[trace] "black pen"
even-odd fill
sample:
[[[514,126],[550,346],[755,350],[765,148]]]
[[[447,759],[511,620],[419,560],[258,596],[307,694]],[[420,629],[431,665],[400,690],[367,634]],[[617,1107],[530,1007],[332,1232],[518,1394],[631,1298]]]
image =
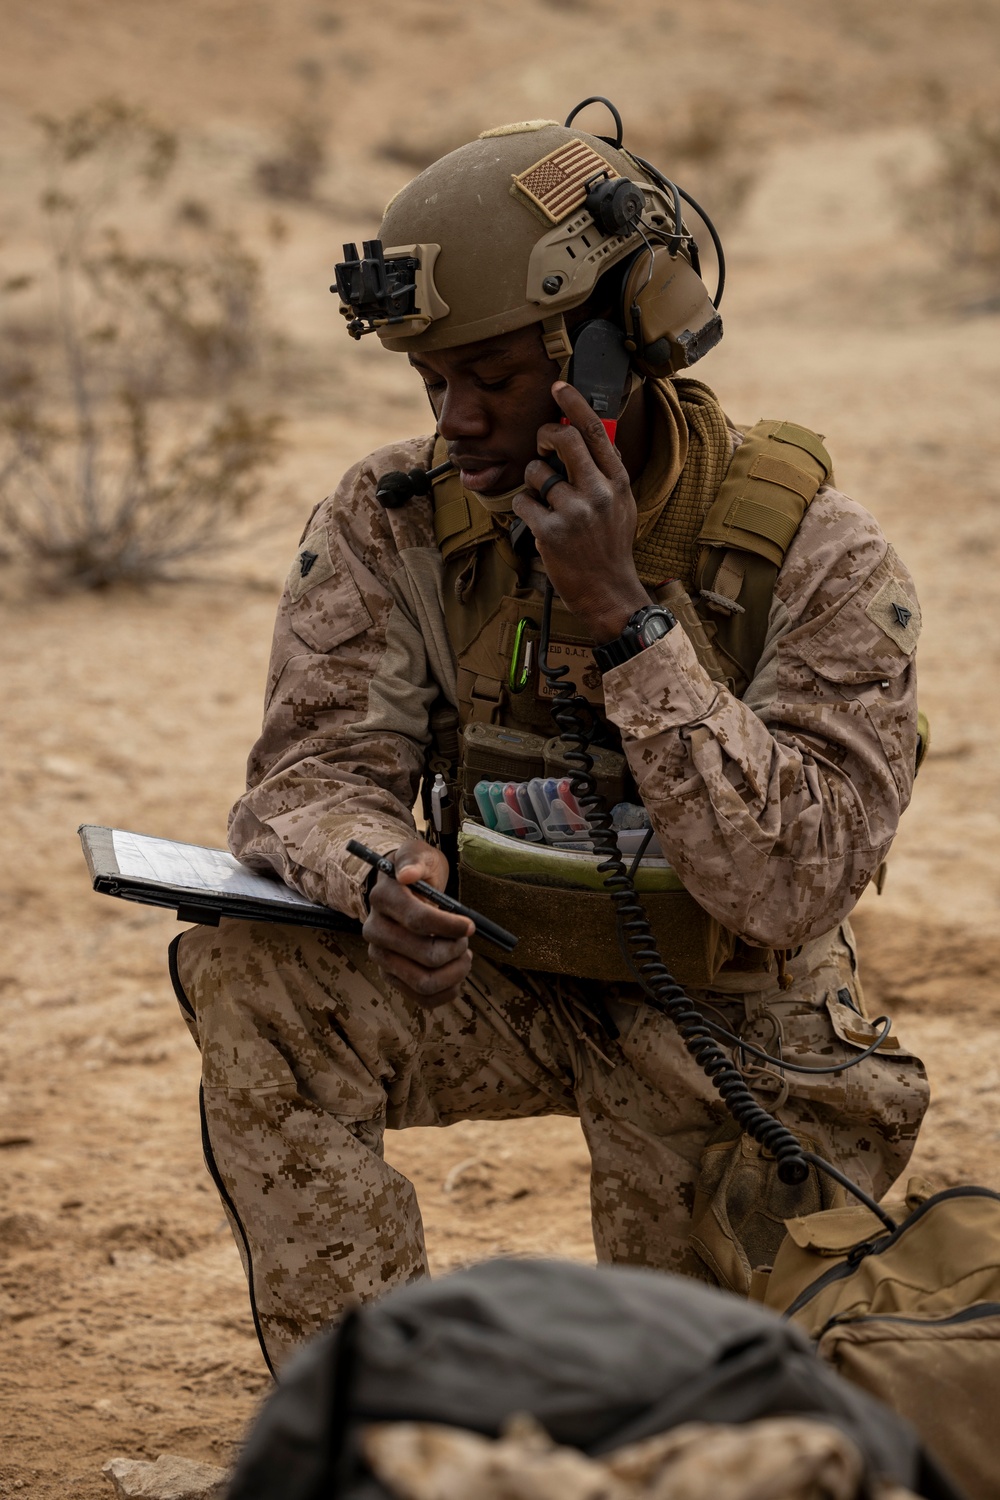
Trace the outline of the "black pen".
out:
[[[517,936],[495,923],[478,912],[462,904],[455,898],[423,881],[416,881],[408,888],[447,912],[466,917],[473,921],[477,933],[510,954],[519,942]],[[375,869],[395,880],[396,872],[391,859],[377,853],[356,839],[349,839],[346,846],[348,851],[363,860]]]

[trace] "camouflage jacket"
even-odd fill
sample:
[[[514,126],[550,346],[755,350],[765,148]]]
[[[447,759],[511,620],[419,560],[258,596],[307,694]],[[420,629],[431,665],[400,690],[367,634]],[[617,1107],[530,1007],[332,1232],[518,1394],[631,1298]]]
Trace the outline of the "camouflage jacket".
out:
[[[844,494],[825,486],[809,506],[777,579],[765,648],[755,678],[741,701],[709,678],[680,627],[604,677],[606,711],[621,731],[629,762],[666,854],[695,899],[729,929],[756,944],[788,949],[827,932],[848,914],[886,855],[911,792],[917,746],[914,651],[921,621],[912,581],[871,515]],[[428,710],[439,694],[455,702],[455,669],[443,622],[440,558],[427,499],[387,512],[373,498],[379,474],[429,463],[433,440],[421,438],[383,448],[351,469],[309,520],[279,606],[267,685],[264,725],[248,761],[248,790],[230,814],[230,847],[241,860],[273,871],[308,896],[361,919],[368,868],[344,850],[352,835],[387,853],[414,833],[413,808],[429,739]]]

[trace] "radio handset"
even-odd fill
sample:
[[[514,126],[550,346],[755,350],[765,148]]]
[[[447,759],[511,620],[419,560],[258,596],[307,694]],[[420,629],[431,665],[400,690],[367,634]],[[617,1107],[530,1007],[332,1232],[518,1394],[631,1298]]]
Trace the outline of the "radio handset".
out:
[[[568,374],[568,382],[576,388],[601,419],[611,441],[615,440],[616,430],[625,402],[629,387],[630,359],[622,329],[610,320],[594,318],[584,323],[572,338],[573,352]],[[563,424],[568,426],[568,418],[562,417]]]
[[[567,376],[568,383],[578,391],[600,418],[611,442],[615,441],[617,425],[623,410],[629,386],[630,358],[621,328],[607,319],[587,320],[572,336],[573,352]],[[566,478],[565,466],[554,454],[546,460],[562,479]],[[554,480],[545,482],[540,493],[544,501],[546,485],[550,487]],[[569,417],[563,416],[560,425],[571,425]]]
[[[594,318],[584,323],[572,334],[573,352],[567,376],[568,383],[577,389],[601,420],[611,442],[615,441],[617,425],[626,401],[630,382],[630,359],[622,329],[607,319]],[[516,555],[525,559],[535,551],[533,535],[524,522],[519,520],[510,528],[509,541]],[[555,473],[544,481],[539,491],[539,499],[546,505],[548,490],[567,477],[565,466],[555,454],[549,454],[545,460]],[[569,418],[562,416],[561,425],[571,425]]]

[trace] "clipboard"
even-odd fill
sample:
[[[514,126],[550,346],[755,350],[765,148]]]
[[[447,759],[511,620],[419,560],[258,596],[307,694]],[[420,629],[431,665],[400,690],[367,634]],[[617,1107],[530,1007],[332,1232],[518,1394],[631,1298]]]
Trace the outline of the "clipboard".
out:
[[[244,866],[227,850],[189,844],[104,826],[83,824],[78,831],[94,891],[146,905],[175,910],[179,921],[217,926],[221,918],[278,922],[334,930],[360,932],[360,923],[342,913],[309,900],[280,881]]]

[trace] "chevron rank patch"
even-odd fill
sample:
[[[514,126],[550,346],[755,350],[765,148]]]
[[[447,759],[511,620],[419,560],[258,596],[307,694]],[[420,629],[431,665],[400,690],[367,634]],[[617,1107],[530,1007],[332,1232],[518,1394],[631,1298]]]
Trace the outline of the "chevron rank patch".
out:
[[[583,141],[573,140],[554,150],[523,172],[513,177],[513,188],[521,193],[553,224],[559,223],[584,204],[586,198],[585,183],[597,175],[615,177],[619,175],[602,157]]]
[[[865,611],[869,618],[908,656],[915,649],[921,629],[921,616],[918,603],[898,579],[889,579],[870,601]]]
[[[286,590],[292,601],[296,601],[310,589],[332,577],[336,571],[326,531],[318,529],[310,533],[301,544],[291,566],[286,584]]]

